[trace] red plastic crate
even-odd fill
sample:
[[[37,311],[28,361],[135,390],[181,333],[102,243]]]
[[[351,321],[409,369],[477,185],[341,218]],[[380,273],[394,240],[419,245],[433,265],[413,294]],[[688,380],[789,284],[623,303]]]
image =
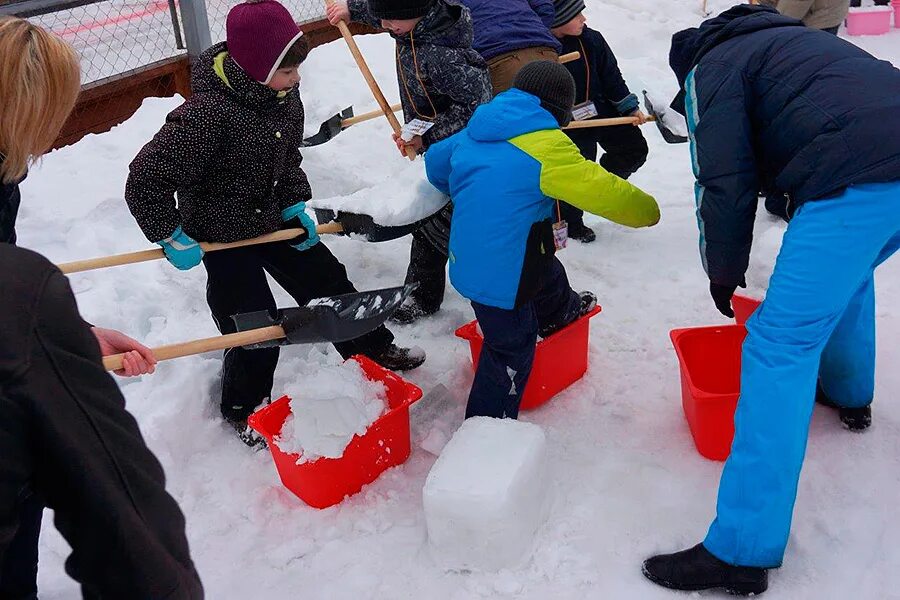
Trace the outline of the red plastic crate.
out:
[[[529,410],[537,408],[580,379],[588,368],[589,319],[601,312],[601,307],[597,306],[590,312],[556,333],[537,343],[533,367],[520,404],[520,410]],[[456,337],[469,341],[473,367],[477,367],[484,340],[477,328],[477,321],[473,321],[456,330]]]
[[[281,480],[285,486],[307,504],[316,508],[327,508],[360,491],[363,486],[374,481],[387,469],[404,463],[410,455],[409,406],[422,397],[422,390],[363,356],[354,356],[349,360],[357,360],[370,380],[382,382],[386,386],[388,410],[372,424],[363,435],[354,436],[341,458],[323,458],[297,465],[299,455],[282,452],[272,440],[281,433],[282,426],[290,412],[289,397],[285,396],[249,416],[249,425],[266,439]]]
[[[702,455],[713,460],[725,460],[729,455],[734,434],[734,416],[740,391],[741,349],[747,331],[742,324],[716,327],[703,327],[672,330],[670,334],[680,363],[683,409],[698,451]]]
[[[735,314],[735,320],[737,324],[741,325],[745,324],[752,314],[760,306],[761,301],[757,299],[736,294],[732,298],[732,307]]]

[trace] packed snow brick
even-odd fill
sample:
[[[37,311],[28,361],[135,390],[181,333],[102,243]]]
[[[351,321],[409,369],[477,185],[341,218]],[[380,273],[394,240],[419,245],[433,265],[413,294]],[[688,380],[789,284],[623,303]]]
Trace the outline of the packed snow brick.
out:
[[[454,570],[496,571],[505,568],[514,568],[526,562],[531,555],[535,534],[546,519],[548,502],[546,440],[543,431],[536,425],[510,419],[477,417],[466,420],[445,447],[428,476],[423,491],[424,506],[430,551],[436,562],[444,568]]]

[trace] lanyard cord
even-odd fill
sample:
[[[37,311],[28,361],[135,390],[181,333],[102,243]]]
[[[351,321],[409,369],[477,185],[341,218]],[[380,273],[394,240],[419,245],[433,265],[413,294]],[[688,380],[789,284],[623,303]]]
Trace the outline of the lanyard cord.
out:
[[[590,80],[591,74],[589,62],[587,54],[585,48],[581,39],[579,37],[579,43],[581,50],[581,54],[585,64],[586,76],[586,93],[585,102],[590,102]]]
[[[432,109],[432,117],[424,117],[418,110],[408,87],[407,81],[404,70],[399,60],[399,44],[396,46],[395,55],[398,68],[405,91],[411,105],[416,115],[423,119],[429,119],[433,120],[437,118],[437,112],[424,83],[421,78],[417,61],[417,57],[413,33],[411,30],[410,36],[412,55],[416,77],[427,100]]]

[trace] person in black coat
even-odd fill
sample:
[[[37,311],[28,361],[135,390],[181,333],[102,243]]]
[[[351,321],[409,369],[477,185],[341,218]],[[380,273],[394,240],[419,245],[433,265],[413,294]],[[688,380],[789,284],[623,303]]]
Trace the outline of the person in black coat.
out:
[[[54,509],[57,527],[74,550],[66,565],[69,573],[81,583],[85,597],[162,597],[187,600],[201,599],[204,593],[189,555],[182,514],[174,500],[165,491],[163,470],[144,442],[133,418],[126,412],[120,391],[101,365],[101,355],[125,353],[121,375],[153,373],[155,361],[151,351],[120,332],[90,326],[80,317],[65,277],[42,256],[16,247],[15,223],[20,199],[19,186],[30,163],[51,147],[79,94],[79,58],[73,49],[57,37],[21,19],[0,17],[0,88],[4,119],[0,124],[0,285],[0,599],[31,600],[37,598],[38,545],[44,505]]]
[[[190,269],[202,261],[208,274],[207,299],[216,325],[223,334],[237,331],[232,315],[277,308],[265,274],[269,273],[301,306],[315,298],[356,292],[344,267],[320,240],[304,203],[312,196],[299,152],[304,126],[304,111],[298,88],[298,67],[309,51],[305,39],[286,8],[274,0],[240,3],[230,11],[227,22],[227,41],[213,46],[199,57],[193,68],[192,96],[168,116],[166,124],[132,161],[125,192],[127,205],[147,238],[163,247],[169,261],[179,269]],[[250,414],[270,397],[279,348],[254,349],[233,348],[224,352],[221,413],[247,445],[260,448],[265,441],[246,424]],[[425,353],[395,346],[391,332],[382,326],[356,339],[334,344],[343,358],[362,353],[391,371],[414,369],[425,361]],[[306,232],[296,239],[203,254],[197,242],[233,242],[288,228],[302,228]]]
[[[598,161],[606,170],[626,180],[646,162],[649,148],[639,128],[646,120],[639,107],[637,96],[630,92],[619,69],[614,53],[600,33],[585,26],[586,20],[583,14],[585,7],[584,0],[555,0],[556,15],[551,32],[562,42],[562,53],[580,52],[580,58],[565,65],[576,81],[576,108],[574,114],[577,120],[633,116],[637,119],[635,125],[625,125],[577,129],[566,132],[587,160],[597,161],[598,145],[605,151]],[[561,217],[568,223],[568,236],[588,244],[596,239],[595,231],[583,224],[583,211],[567,203],[561,203]]]

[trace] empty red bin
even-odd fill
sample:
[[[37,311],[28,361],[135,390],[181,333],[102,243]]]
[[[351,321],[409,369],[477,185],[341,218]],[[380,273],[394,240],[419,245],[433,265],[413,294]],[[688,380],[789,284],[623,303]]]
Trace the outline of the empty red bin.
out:
[[[299,455],[282,452],[272,440],[281,433],[282,427],[291,410],[288,397],[284,396],[250,416],[249,425],[267,440],[277,470],[284,485],[307,504],[316,508],[327,508],[360,491],[363,486],[374,481],[387,469],[404,463],[410,455],[409,406],[422,397],[422,390],[363,356],[356,356],[350,359],[359,362],[369,380],[382,382],[386,386],[388,410],[372,424],[365,433],[354,437],[341,458],[324,458],[297,465]]]
[[[588,363],[589,319],[601,312],[601,307],[597,306],[592,311],[556,333],[537,343],[533,367],[520,404],[520,410],[529,410],[537,408],[581,378],[587,370]],[[484,340],[477,327],[477,321],[473,321],[456,330],[456,337],[469,341],[473,365],[477,367]]]
[[[743,325],[716,326],[672,330],[670,334],[680,363],[683,409],[697,449],[702,456],[715,460],[725,460],[729,454],[734,434],[734,416],[740,391],[741,349],[747,331]]]

